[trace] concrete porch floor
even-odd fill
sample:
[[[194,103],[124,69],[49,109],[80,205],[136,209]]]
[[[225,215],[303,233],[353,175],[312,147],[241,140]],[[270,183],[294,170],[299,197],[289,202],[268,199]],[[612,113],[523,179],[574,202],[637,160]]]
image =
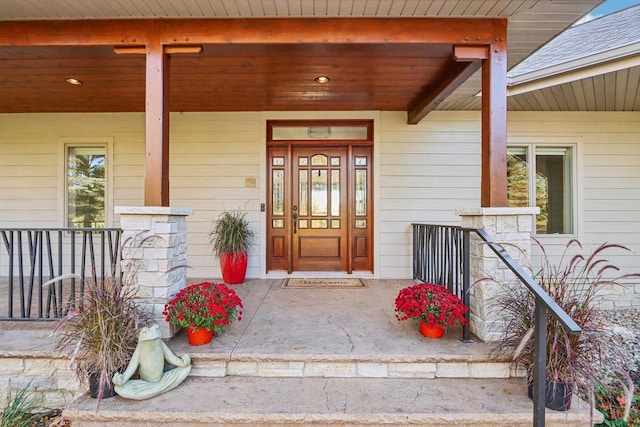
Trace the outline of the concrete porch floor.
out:
[[[395,318],[394,301],[400,289],[413,284],[413,280],[383,280],[363,279],[368,287],[335,289],[282,289],[282,279],[255,280],[237,285],[229,285],[241,297],[244,306],[242,320],[234,322],[209,344],[195,347],[188,344],[184,330],[167,342],[174,352],[228,359],[239,356],[271,357],[289,360],[293,354],[296,358],[349,358],[353,360],[381,357],[402,361],[419,361],[429,357],[448,358],[452,355],[466,354],[470,360],[489,360],[490,345],[477,341],[471,344],[461,342],[461,327],[448,328],[444,338],[437,340],[424,338],[420,335],[417,323],[411,320],[400,322]],[[0,321],[0,355],[28,353],[38,355],[50,353],[53,347],[52,333],[54,321]],[[189,284],[202,280],[189,279]],[[25,333],[29,334],[29,339],[25,341]]]
[[[170,340],[167,345],[178,355],[189,354],[194,362],[190,378],[173,391],[146,401],[131,401],[116,397],[104,400],[96,413],[96,400],[84,396],[66,406],[64,414],[73,420],[73,426],[234,425],[329,424],[336,425],[393,424],[492,426],[531,426],[533,404],[527,397],[522,378],[509,378],[509,369],[491,357],[491,345],[481,342],[461,343],[461,327],[449,328],[443,339],[434,340],[422,337],[415,322],[395,320],[394,301],[400,288],[413,284],[412,280],[364,280],[368,287],[353,289],[282,289],[282,278],[264,280],[250,280],[232,288],[241,296],[244,306],[242,320],[235,322],[210,343],[202,346],[190,346],[183,331]],[[29,354],[39,357],[51,353],[53,338],[49,335],[54,324],[47,322],[0,322],[0,358]],[[577,398],[570,412],[563,413],[547,410],[547,425],[579,426],[588,424],[588,408]],[[392,366],[433,366],[432,372],[419,372],[420,377],[398,377]],[[502,378],[487,373],[496,369]]]
[[[196,347],[188,345],[184,331],[172,339],[170,345],[175,352],[194,354],[205,353],[209,355],[216,354],[226,358],[256,356],[290,360],[292,355],[297,359],[325,357],[369,360],[373,357],[405,361],[415,361],[424,360],[425,356],[446,358],[454,354],[466,354],[472,360],[489,360],[490,345],[477,341],[470,345],[460,341],[463,332],[460,327],[449,328],[444,338],[440,340],[427,339],[420,335],[417,323],[411,320],[400,322],[395,318],[394,301],[400,289],[413,284],[413,280],[380,280],[362,279],[368,286],[364,288],[346,288],[282,289],[282,279],[267,280],[250,280],[240,285],[229,285],[241,297],[244,307],[242,320],[235,322],[209,344]]]

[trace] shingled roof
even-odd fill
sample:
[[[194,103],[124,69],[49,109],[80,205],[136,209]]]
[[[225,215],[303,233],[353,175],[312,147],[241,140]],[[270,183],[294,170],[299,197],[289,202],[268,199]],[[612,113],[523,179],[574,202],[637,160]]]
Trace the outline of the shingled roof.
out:
[[[616,49],[640,43],[640,5],[638,5],[570,27],[509,71],[508,76],[513,79],[523,75],[580,59],[612,51]],[[635,53],[640,52],[639,48]]]

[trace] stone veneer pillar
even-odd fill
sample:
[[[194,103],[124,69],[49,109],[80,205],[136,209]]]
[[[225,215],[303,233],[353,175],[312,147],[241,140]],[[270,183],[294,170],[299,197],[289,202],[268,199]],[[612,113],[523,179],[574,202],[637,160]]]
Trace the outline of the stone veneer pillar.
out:
[[[505,265],[495,254],[476,234],[472,232],[470,241],[471,263],[471,281],[472,285],[470,297],[471,313],[471,332],[483,341],[494,341],[500,338],[503,324],[505,320],[499,318],[499,312],[495,303],[504,286],[520,286],[519,281]],[[535,217],[539,212],[539,208],[478,208],[457,210],[456,214],[462,217],[462,227],[484,229],[497,243],[504,244],[504,248],[510,256],[524,267],[530,266],[531,254],[531,235]],[[496,280],[490,280],[476,281],[488,278]]]
[[[115,207],[115,213],[120,215],[120,225],[123,231],[122,240],[122,268],[125,283],[134,286],[143,306],[150,312],[152,319],[159,325],[163,338],[170,338],[176,333],[177,328],[167,323],[162,313],[169,298],[186,286],[187,249],[186,236],[187,231],[186,217],[192,214],[192,209],[164,207]]]

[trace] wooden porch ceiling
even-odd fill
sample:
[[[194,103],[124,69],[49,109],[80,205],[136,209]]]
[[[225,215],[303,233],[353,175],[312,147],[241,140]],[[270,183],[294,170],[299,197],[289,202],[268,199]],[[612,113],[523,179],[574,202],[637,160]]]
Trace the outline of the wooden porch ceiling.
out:
[[[453,44],[485,44],[493,42],[484,33],[478,38],[479,23],[491,19],[508,19],[509,65],[510,68],[604,0],[417,0],[273,0],[263,1],[205,0],[160,3],[154,0],[97,0],[84,4],[68,0],[0,0],[0,113],[68,111],[143,111],[144,103],[145,56],[114,55],[112,47],[127,43],[144,45],[155,26],[153,21],[209,22],[198,28],[198,37],[188,39],[191,25],[175,26],[171,37],[161,40],[162,45],[188,41],[200,44],[203,49],[199,56],[173,56],[170,67],[170,111],[344,110],[410,110],[436,108],[445,95],[455,90],[446,102],[479,101],[473,97],[480,89],[480,72],[465,80],[474,68],[452,59]],[[331,26],[354,19],[371,22],[369,30],[348,33],[346,26],[334,30]],[[226,21],[240,22],[245,31],[260,36],[247,40],[238,30],[226,35],[217,24]],[[281,21],[269,31],[254,32],[251,21],[269,21],[274,19]],[[316,75],[331,76],[332,82],[322,87],[313,81]],[[69,76],[83,80],[83,86],[73,87],[63,82]],[[420,28],[414,22],[433,20],[441,22],[438,28],[426,24]],[[434,32],[449,36],[446,40],[435,40]],[[459,28],[459,20],[476,23]]]
[[[403,110],[409,112],[409,121],[415,124],[479,68],[491,48],[506,58],[506,19],[434,19],[419,19],[155,20],[52,21],[0,22],[0,113],[53,112],[104,112],[145,111],[149,56],[159,46],[169,58],[169,111],[368,110]],[[201,48],[198,53],[172,53],[167,49],[194,48]],[[327,75],[330,83],[320,84],[314,79]],[[69,77],[83,82],[75,86],[64,82]],[[124,55],[115,52],[130,49]]]
[[[506,202],[504,160],[506,112],[507,18],[353,19],[243,19],[48,21],[0,22],[0,92],[0,112],[87,111],[145,111],[145,206],[169,206],[169,111],[365,110],[407,110],[409,124],[416,124],[482,66],[483,113],[482,118],[482,206],[504,206]],[[66,78],[78,79],[83,84],[66,86]],[[317,76],[327,76],[330,80],[325,86],[316,81]]]
[[[407,110],[439,87],[438,83],[464,71],[466,64],[453,60],[451,44],[303,44],[203,44],[201,54],[172,55],[170,69],[170,111],[259,111],[294,110]],[[111,46],[44,46],[40,47],[0,47],[0,113],[50,112],[142,112],[145,107],[145,55],[117,55]],[[70,77],[83,81],[81,86],[73,86],[64,81]],[[314,78],[327,75],[331,80],[326,84],[317,83]]]

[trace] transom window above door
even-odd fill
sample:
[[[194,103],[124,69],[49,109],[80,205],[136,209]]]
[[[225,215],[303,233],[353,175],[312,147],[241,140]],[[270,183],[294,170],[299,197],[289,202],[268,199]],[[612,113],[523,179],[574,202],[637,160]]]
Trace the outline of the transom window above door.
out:
[[[322,121],[324,120],[310,122],[302,121],[270,121],[267,131],[267,142],[286,141],[314,141],[318,140],[331,141],[372,141],[372,122],[368,120],[364,120],[352,121],[348,120],[342,121]]]

